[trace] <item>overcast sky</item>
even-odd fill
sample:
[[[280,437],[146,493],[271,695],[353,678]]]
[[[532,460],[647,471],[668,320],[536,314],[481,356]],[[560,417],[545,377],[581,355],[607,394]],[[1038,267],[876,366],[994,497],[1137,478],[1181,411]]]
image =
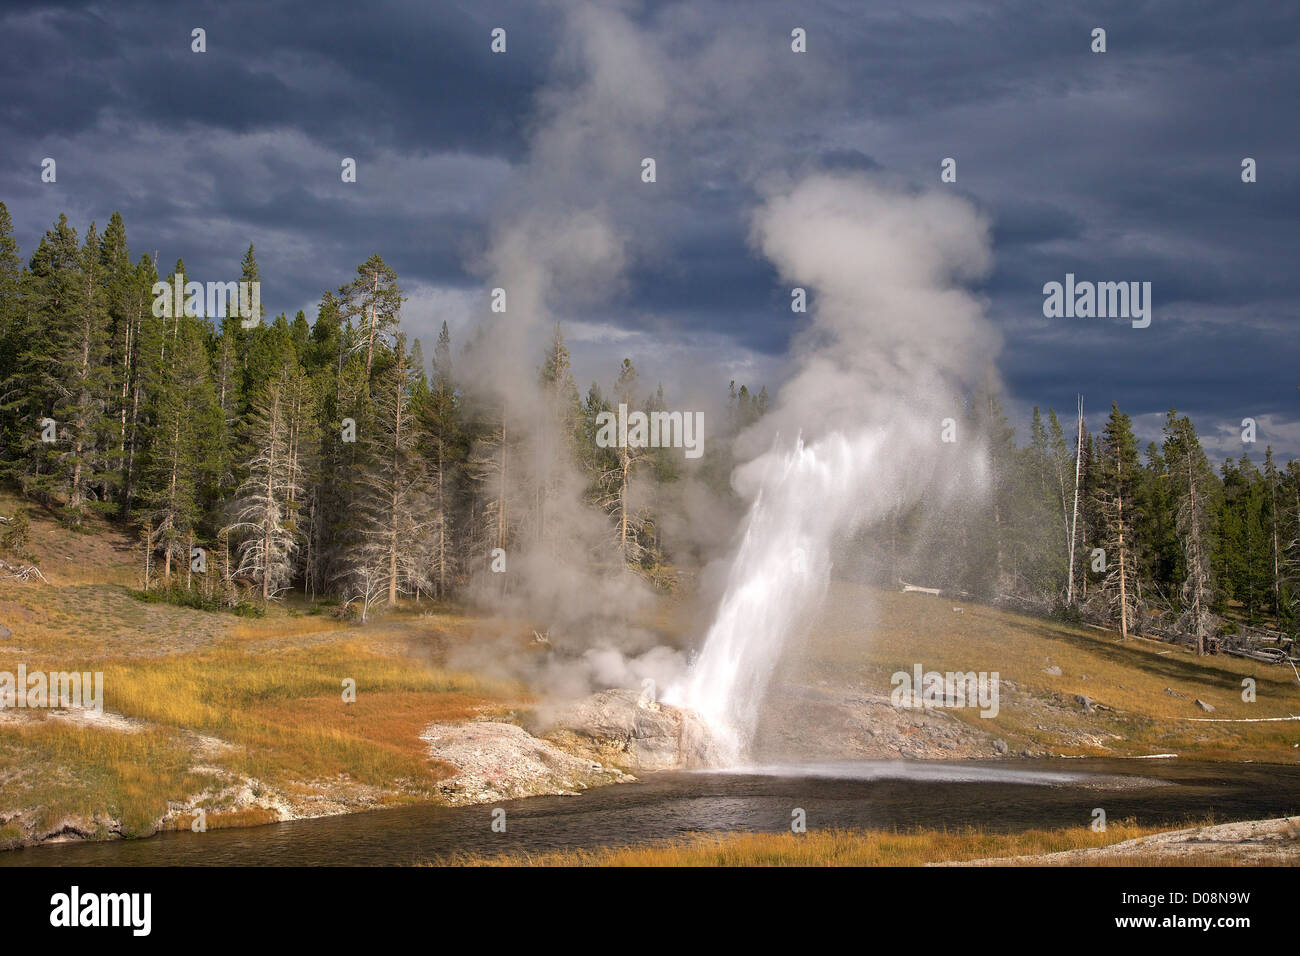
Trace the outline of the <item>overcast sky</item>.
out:
[[[771,266],[754,250],[749,227],[765,182],[811,169],[862,168],[914,187],[955,189],[992,219],[996,267],[981,290],[1003,339],[999,368],[1022,443],[1031,404],[1071,411],[1082,390],[1096,430],[1112,399],[1133,417],[1142,439],[1155,438],[1169,406],[1191,414],[1214,459],[1272,445],[1287,456],[1300,456],[1299,273],[1300,5],[1292,3],[1117,3],[709,2],[678,4],[419,2],[6,3],[0,17],[0,199],[9,204],[24,258],[62,211],[80,230],[121,210],[134,255],[156,250],[165,269],[182,256],[197,281],[236,279],[243,249],[255,243],[267,313],[307,311],[375,251],[396,269],[408,296],[402,327],[430,344],[444,318],[458,346],[489,303],[490,252],[501,224],[535,207],[600,209],[618,229],[619,267],[593,294],[580,275],[565,275],[549,293],[550,308],[564,320],[581,382],[610,381],[623,354],[671,394],[723,393],[730,378],[776,389],[789,339],[800,321]],[[1101,319],[1044,319],[1042,286],[1070,272],[1080,279],[1152,282],[1154,309],[1149,329]],[[1258,445],[1241,445],[1242,418],[1258,421]],[[642,157],[656,158],[658,182],[640,183]],[[942,158],[957,160],[957,183],[940,184]],[[357,159],[357,183],[341,182],[341,158]],[[41,183],[42,158],[57,160],[57,183]],[[807,30],[807,53],[791,52],[792,28]],[[1242,183],[1242,158],[1256,160],[1258,182]],[[1090,52],[1094,27],[1106,29],[1106,53]],[[506,53],[490,51],[494,27],[506,29]],[[207,52],[192,52],[191,30],[205,29]]]

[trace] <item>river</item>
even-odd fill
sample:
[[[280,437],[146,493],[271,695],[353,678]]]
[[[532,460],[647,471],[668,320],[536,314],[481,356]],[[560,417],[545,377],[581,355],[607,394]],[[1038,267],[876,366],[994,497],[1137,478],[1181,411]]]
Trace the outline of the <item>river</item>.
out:
[[[1000,832],[1091,824],[1093,808],[1102,807],[1111,821],[1133,816],[1139,823],[1173,825],[1210,816],[1217,822],[1300,814],[1300,766],[1148,760],[1046,760],[927,762],[877,761],[780,766],[731,772],[671,772],[645,775],[639,783],[607,786],[574,797],[538,797],[473,807],[414,806],[204,833],[168,832],[146,839],[51,845],[0,853],[0,866],[402,865],[437,860],[459,852],[497,854],[638,843],[700,831],[788,831],[794,808],[805,810],[808,828],[843,827],[892,829],[973,827]],[[506,833],[492,831],[493,807],[506,809]]]

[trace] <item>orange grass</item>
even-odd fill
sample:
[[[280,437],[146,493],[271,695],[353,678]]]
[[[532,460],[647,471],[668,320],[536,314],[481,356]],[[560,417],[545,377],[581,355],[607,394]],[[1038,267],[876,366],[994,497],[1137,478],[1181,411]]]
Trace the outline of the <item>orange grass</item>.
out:
[[[1093,832],[1088,826],[1001,834],[968,829],[954,831],[920,830],[904,832],[828,829],[799,834],[741,833],[694,835],[682,839],[635,846],[549,852],[540,854],[491,856],[463,855],[436,861],[436,865],[503,866],[598,866],[641,867],[727,866],[915,866],[938,862],[953,862],[1048,853],[1105,846],[1179,827],[1141,827],[1130,820],[1111,823],[1104,833]]]

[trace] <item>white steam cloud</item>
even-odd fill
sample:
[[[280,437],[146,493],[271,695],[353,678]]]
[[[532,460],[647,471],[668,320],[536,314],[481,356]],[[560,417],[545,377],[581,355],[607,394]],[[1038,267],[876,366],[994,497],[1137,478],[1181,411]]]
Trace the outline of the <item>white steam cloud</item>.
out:
[[[733,476],[736,489],[751,501],[725,592],[699,657],[686,677],[669,689],[666,700],[694,709],[709,723],[727,760],[741,760],[751,740],[762,701],[782,651],[812,612],[829,579],[833,544],[857,528],[917,501],[979,494],[985,483],[985,457],[967,435],[950,444],[940,441],[943,419],[962,420],[963,396],[992,359],[998,338],[983,318],[981,302],[961,285],[986,273],[992,262],[987,224],[969,203],[941,193],[908,193],[860,175],[818,173],[773,189],[753,219],[753,242],[792,284],[809,289],[813,320],[796,341],[795,372],[782,388],[773,411],[744,439],[749,448],[762,450]]]
[[[810,613],[829,575],[832,546],[840,536],[924,495],[969,494],[982,483],[974,440],[940,445],[941,419],[961,417],[964,390],[989,363],[997,345],[976,299],[961,287],[989,269],[987,226],[970,205],[945,194],[910,194],[858,176],[818,174],[770,187],[752,223],[752,242],[790,282],[810,290],[813,321],[797,340],[792,373],[773,408],[738,444],[745,464],[732,481],[750,505],[723,598],[696,667],[683,678],[681,658],[641,627],[653,595],[611,552],[607,520],[583,500],[584,487],[538,379],[538,364],[556,319],[619,293],[633,262],[670,257],[660,226],[693,210],[696,197],[721,171],[709,157],[721,150],[728,179],[748,184],[785,165],[788,139],[742,135],[796,122],[803,102],[840,94],[835,70],[814,60],[774,54],[769,30],[743,22],[720,34],[687,4],[643,12],[636,4],[562,3],[563,39],[552,79],[538,98],[527,162],[515,170],[488,247],[477,259],[487,285],[507,290],[508,312],[493,318],[458,365],[457,378],[478,384],[473,399],[497,407],[512,444],[507,500],[512,517],[529,516],[512,532],[507,583],[484,575],[494,607],[548,627],[555,657],[484,651],[498,661],[525,659],[529,676],[562,697],[649,678],[672,685],[671,699],[698,708],[740,755],[781,650]],[[717,521],[730,510],[684,482],[674,512],[660,515],[664,529],[724,540],[729,529]],[[638,179],[642,157],[658,159],[660,182],[646,187]]]

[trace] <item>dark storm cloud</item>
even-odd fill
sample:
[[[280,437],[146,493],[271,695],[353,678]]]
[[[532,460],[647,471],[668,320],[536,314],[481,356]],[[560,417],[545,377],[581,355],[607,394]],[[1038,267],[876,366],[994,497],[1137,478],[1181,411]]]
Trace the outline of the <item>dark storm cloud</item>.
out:
[[[508,12],[520,55],[492,58],[484,42],[492,25],[479,5],[447,3],[390,4],[252,3],[168,4],[119,2],[7,8],[4,25],[6,55],[0,75],[24,91],[6,106],[5,118],[17,131],[39,136],[88,130],[102,110],[115,109],[161,125],[197,126],[234,132],[285,124],[307,129],[325,142],[355,149],[358,139],[375,146],[450,148],[517,156],[523,147],[521,127],[548,59],[535,45],[531,56],[524,52],[529,43],[551,45],[549,20],[524,3]],[[198,26],[207,31],[207,53],[192,53],[190,31]]]
[[[1282,448],[1297,455],[1297,347],[1300,99],[1295,95],[1300,6],[1180,2],[1130,4],[776,2],[763,0],[743,7],[725,3],[646,4],[629,16],[699,88],[675,88],[685,120],[658,142],[634,145],[660,158],[661,180],[651,198],[576,175],[554,180],[563,201],[597,197],[627,236],[631,258],[614,302],[582,307],[573,318],[733,345],[773,369],[799,322],[789,313],[789,292],[749,245],[749,217],[763,175],[814,168],[879,170],[912,185],[937,186],[941,158],[958,159],[957,190],[980,206],[992,221],[996,266],[983,290],[1005,338],[1001,367],[1012,405],[1072,408],[1074,392],[1085,391],[1093,413],[1113,399],[1142,422],[1174,405],[1205,425],[1249,414],[1273,416]],[[159,250],[165,268],[182,255],[194,275],[227,278],[250,240],[258,249],[268,311],[295,310],[349,279],[357,263],[378,250],[407,283],[477,295],[484,280],[477,262],[506,200],[527,206],[537,173],[523,176],[540,93],[557,74],[570,84],[575,52],[563,35],[563,3],[235,3],[9,3],[0,16],[0,198],[9,204],[24,255],[62,210],[80,227],[122,210],[134,252]],[[1042,286],[1070,272],[1082,279],[1151,281],[1155,305],[1152,327],[1042,318]],[[491,55],[487,35],[495,25],[509,30],[509,54]],[[356,185],[339,183],[338,162],[347,155],[360,163]],[[807,28],[808,54],[789,53],[789,30]],[[1089,33],[1097,25],[1107,29],[1108,53],[1091,54]],[[58,184],[38,181],[43,156],[59,160]],[[1243,156],[1259,162],[1259,183],[1240,183]],[[190,53],[193,27],[207,29],[207,54]]]

